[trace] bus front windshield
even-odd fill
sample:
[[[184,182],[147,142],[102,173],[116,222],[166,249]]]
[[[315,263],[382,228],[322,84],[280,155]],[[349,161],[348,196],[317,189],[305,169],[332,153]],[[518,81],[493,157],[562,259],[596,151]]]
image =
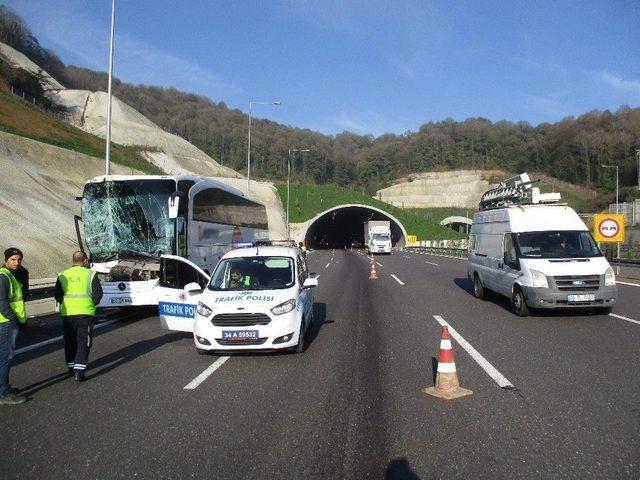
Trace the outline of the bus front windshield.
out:
[[[92,261],[107,261],[112,259],[126,257],[158,257],[162,254],[174,253],[175,239],[175,221],[169,218],[167,201],[172,192],[176,191],[176,184],[174,180],[154,179],[139,179],[135,180],[109,181],[95,183],[89,183],[85,186],[81,208],[85,240],[91,254]]]
[[[586,231],[539,231],[537,232],[524,232],[516,234],[521,258],[573,258],[594,257],[603,256],[592,236],[590,232]]]

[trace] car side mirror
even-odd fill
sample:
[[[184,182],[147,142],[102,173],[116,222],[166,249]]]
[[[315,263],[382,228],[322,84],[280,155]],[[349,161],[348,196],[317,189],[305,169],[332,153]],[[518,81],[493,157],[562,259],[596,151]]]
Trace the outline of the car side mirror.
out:
[[[194,294],[201,293],[203,290],[201,286],[197,283],[196,282],[192,282],[188,284],[184,287],[185,291],[190,294]]]
[[[303,286],[303,288],[307,288],[316,287],[318,286],[318,279],[316,278],[308,278],[304,281]]]

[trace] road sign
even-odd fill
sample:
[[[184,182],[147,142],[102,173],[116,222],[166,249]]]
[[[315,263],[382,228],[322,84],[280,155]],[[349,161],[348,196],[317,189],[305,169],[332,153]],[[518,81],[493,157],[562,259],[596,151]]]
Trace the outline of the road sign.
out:
[[[594,218],[594,236],[596,241],[601,242],[605,242],[620,243],[624,242],[625,237],[624,218],[624,214],[596,214]]]

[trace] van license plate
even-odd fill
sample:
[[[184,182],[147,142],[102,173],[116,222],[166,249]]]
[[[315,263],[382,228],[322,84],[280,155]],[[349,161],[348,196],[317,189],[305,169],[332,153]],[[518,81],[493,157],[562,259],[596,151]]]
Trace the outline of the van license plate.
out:
[[[238,342],[253,340],[258,340],[258,330],[230,330],[228,331],[222,331],[222,340],[240,341]]]
[[[567,297],[568,302],[575,302],[594,301],[595,299],[595,295],[593,294],[577,294],[573,295],[568,295],[568,299]]]
[[[131,297],[115,297],[110,299],[110,304],[114,305],[127,304],[132,304],[132,300]]]

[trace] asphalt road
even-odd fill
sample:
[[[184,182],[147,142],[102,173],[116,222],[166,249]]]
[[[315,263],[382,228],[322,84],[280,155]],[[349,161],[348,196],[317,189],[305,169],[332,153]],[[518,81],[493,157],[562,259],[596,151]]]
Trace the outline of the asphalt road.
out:
[[[96,332],[86,383],[78,384],[67,376],[60,341],[20,354],[12,371],[12,383],[25,390],[30,400],[23,405],[0,407],[0,436],[3,440],[0,478],[369,478],[392,479],[468,478],[640,478],[640,384],[638,380],[640,324],[613,316],[576,313],[540,314],[521,319],[510,312],[508,303],[496,297],[484,302],[473,298],[464,260],[402,252],[376,258],[379,280],[369,280],[369,259],[355,252],[322,250],[309,255],[311,269],[320,275],[315,308],[316,322],[309,335],[307,351],[302,354],[257,354],[226,357],[196,355],[190,335],[161,331],[157,318],[146,315],[109,324]],[[433,385],[441,331],[439,320],[448,323],[484,360],[475,360],[458,341],[453,341],[460,383],[475,393],[471,397],[449,402],[423,395],[420,388]],[[612,313],[640,322],[640,285],[620,285],[620,301]],[[22,345],[59,333],[54,321],[43,318],[21,339]],[[218,368],[193,390],[183,388],[217,361]],[[506,379],[514,388],[500,388],[499,379]]]

